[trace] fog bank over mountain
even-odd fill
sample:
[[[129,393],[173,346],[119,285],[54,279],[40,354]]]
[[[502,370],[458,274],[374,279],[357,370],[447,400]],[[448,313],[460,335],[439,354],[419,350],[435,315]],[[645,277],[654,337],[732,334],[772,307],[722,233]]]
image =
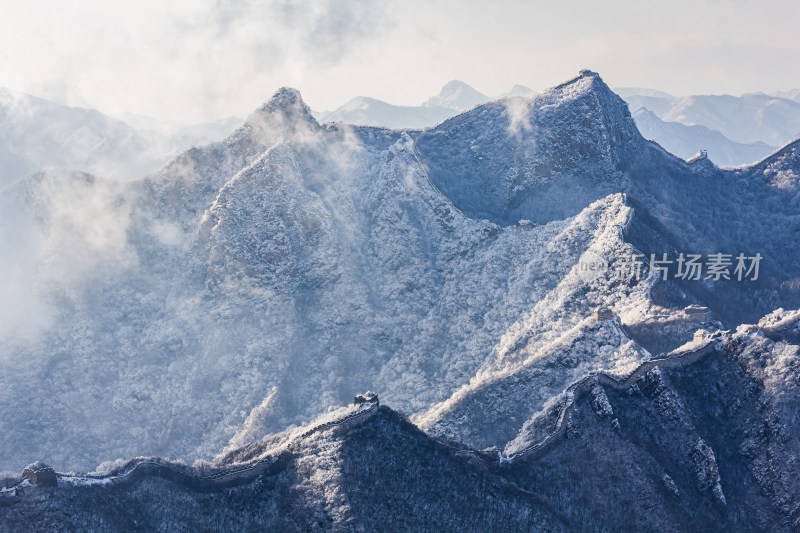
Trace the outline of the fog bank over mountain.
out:
[[[111,179],[130,180],[157,170],[177,153],[194,145],[204,144],[229,134],[242,122],[234,117],[214,124],[181,125],[177,124],[168,125],[146,117],[128,117],[129,122],[113,118],[95,110],[65,106],[18,92],[0,89],[0,186],[8,185],[15,180],[48,167],[61,167],[84,171]]]

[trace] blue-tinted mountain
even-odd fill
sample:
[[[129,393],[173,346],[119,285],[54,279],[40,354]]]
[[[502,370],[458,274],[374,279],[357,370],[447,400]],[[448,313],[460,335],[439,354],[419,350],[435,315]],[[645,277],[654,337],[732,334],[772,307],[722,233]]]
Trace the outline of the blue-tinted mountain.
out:
[[[0,525],[9,531],[212,529],[218,531],[273,529],[284,531],[345,530],[575,531],[629,529],[649,531],[793,531],[799,523],[798,481],[794,471],[800,441],[792,430],[800,383],[796,362],[800,337],[800,313],[779,312],[732,332],[718,333],[658,361],[637,367],[628,378],[600,373],[583,378],[530,419],[506,449],[477,450],[454,441],[428,436],[391,408],[371,404],[335,409],[307,426],[293,428],[225,451],[212,461],[193,465],[151,457],[102,464],[92,474],[56,473],[41,461],[0,478]],[[517,403],[506,397],[505,418],[516,411]]]
[[[133,126],[95,110],[66,106],[33,96],[0,88],[0,187],[4,187],[16,180],[49,167],[60,167],[87,172],[113,179],[130,180],[155,171],[176,154],[194,145],[204,144],[229,134],[242,122],[235,118],[211,124],[177,125],[173,128],[157,127],[152,120],[141,117],[137,120],[129,119]]]
[[[724,95],[695,95],[683,97],[673,97],[642,95],[633,95],[625,97],[633,112],[643,107],[648,109],[666,122],[679,122],[689,126],[700,125],[719,132],[732,141],[742,143],[762,142],[771,146],[781,146],[800,137],[800,101],[757,93],[751,93],[740,96]]]
[[[105,460],[150,454],[190,461],[210,458],[227,446],[243,443],[238,429],[247,422],[251,440],[302,423],[370,388],[432,434],[475,448],[506,448],[573,383],[594,372],[627,373],[649,359],[689,341],[697,328],[729,329],[780,308],[799,308],[798,251],[789,244],[800,229],[797,145],[792,143],[753,166],[724,171],[706,157],[686,162],[641,136],[626,104],[594,72],[586,72],[532,99],[512,97],[480,105],[430,129],[409,131],[316,122],[297,91],[282,88],[225,140],[186,151],[148,177],[121,184],[82,173],[40,172],[2,191],[0,242],[20,259],[2,272],[17,311],[3,322],[0,350],[4,384],[36,384],[21,394],[16,386],[0,387],[0,425],[15,429],[0,435],[0,463],[14,471],[41,459],[61,470],[86,470]],[[611,270],[628,254],[731,253],[763,256],[759,281],[679,281],[582,279],[579,260],[587,250],[606,259]],[[689,303],[709,306],[712,319],[695,320],[682,312]],[[616,322],[597,322],[591,314],[600,306],[613,311]]]
[[[754,163],[774,152],[776,148],[761,142],[757,142],[744,144],[731,141],[719,132],[700,125],[688,126],[678,122],[666,122],[645,108],[641,108],[632,114],[639,130],[643,136],[657,142],[672,154],[688,160],[701,150],[706,150],[709,158],[716,164],[720,166],[737,166]]]

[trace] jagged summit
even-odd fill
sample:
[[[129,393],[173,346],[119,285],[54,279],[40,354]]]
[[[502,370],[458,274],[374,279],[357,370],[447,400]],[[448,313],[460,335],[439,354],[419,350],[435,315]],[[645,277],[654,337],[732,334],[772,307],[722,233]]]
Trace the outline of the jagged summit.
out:
[[[300,120],[316,124],[317,122],[313,116],[309,107],[304,102],[300,93],[297,89],[286,87],[282,87],[273,94],[270,100],[266,102],[248,117],[247,123],[252,123],[258,121],[258,117],[262,117],[266,114],[283,116],[291,121],[298,121]]]
[[[797,307],[796,248],[787,245],[800,229],[784,190],[764,185],[796,176],[796,155],[767,159],[761,168],[703,173],[639,137],[623,103],[597,75],[584,74],[533,99],[516,98],[484,104],[430,129],[402,134],[378,129],[321,127],[304,115],[307,109],[296,90],[282,89],[234,137],[189,151],[157,176],[123,185],[94,202],[110,209],[108,242],[125,244],[125,249],[101,259],[118,267],[103,285],[104,300],[63,283],[87,305],[63,312],[40,345],[24,346],[17,361],[31,361],[7,372],[9,382],[25,382],[55,354],[66,354],[35,402],[0,390],[0,401],[16,413],[7,423],[21,428],[2,437],[2,459],[27,464],[23,451],[80,466],[93,458],[153,453],[191,459],[219,444],[232,420],[279,387],[268,418],[271,431],[308,418],[340,399],[341,382],[358,389],[377,384],[405,412],[418,412],[447,398],[486,364],[498,339],[562,281],[587,233],[567,222],[597,200],[624,191],[639,217],[628,235],[645,256],[667,252],[763,255],[760,284],[722,283],[691,296],[717,311],[765,312],[779,306]],[[61,207],[90,204],[56,188],[52,201],[41,205],[48,257],[62,257],[65,249],[75,249],[65,231],[86,226]],[[103,437],[92,440],[60,413],[71,389],[97,379],[106,380],[100,401],[86,405],[86,418],[96,421]],[[161,434],[168,423],[181,438],[161,449]],[[38,200],[19,189],[7,202],[21,204]],[[87,358],[91,373],[69,363],[73,352]],[[50,434],[24,425],[25,420],[43,420]],[[171,423],[172,406],[191,413]],[[60,430],[69,444],[54,446],[51,437]],[[188,322],[175,308],[176,298],[192,316]],[[80,274],[101,270],[77,260]],[[119,412],[106,410],[122,389]],[[762,221],[769,231],[753,230],[753,221]],[[563,240],[559,254],[544,253]],[[518,220],[531,220],[526,230],[517,229]],[[565,308],[561,298],[552,309]]]
[[[608,86],[597,72],[587,69],[580,70],[578,76],[560,84],[551,89],[544,92],[542,96],[550,95],[559,97],[566,100],[588,94],[593,94],[602,100],[602,104],[610,109],[615,108],[619,110],[625,118],[631,116],[627,103]]]
[[[306,107],[302,99],[300,92],[296,89],[288,87],[280,87],[273,95],[270,100],[263,105],[262,109],[268,108],[271,109],[283,109],[296,106]]]

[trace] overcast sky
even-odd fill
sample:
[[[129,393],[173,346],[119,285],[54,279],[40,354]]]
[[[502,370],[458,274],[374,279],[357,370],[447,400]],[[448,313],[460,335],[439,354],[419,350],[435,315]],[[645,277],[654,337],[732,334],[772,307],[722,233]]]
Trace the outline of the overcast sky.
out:
[[[131,111],[161,118],[195,122],[249,113],[282,85],[300,88],[306,102],[316,110],[333,109],[356,95],[367,95],[399,104],[420,104],[450,79],[459,79],[492,96],[504,92],[517,83],[541,90],[572,77],[584,66],[599,72],[609,85],[657,88],[678,95],[782,90],[800,87],[800,38],[800,2],[794,1],[566,1],[377,1],[139,0],[131,3],[106,0],[0,0],[0,85],[68,104],[95,107],[110,113]]]

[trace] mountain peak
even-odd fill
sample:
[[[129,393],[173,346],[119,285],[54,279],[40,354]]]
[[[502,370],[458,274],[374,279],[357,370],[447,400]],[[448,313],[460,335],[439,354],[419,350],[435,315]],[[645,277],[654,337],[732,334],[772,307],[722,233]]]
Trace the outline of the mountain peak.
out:
[[[435,106],[443,107],[459,111],[463,111],[471,108],[479,104],[487,102],[489,98],[462,81],[456,80],[452,80],[443,86],[440,92],[426,101],[423,105],[428,107]]]
[[[290,108],[298,107],[308,109],[306,105],[303,101],[300,92],[296,89],[288,87],[282,87],[275,92],[270,100],[262,106],[262,109],[279,110],[283,110]]]
[[[293,88],[282,87],[273,94],[270,100],[265,103],[249,116],[246,122],[251,127],[273,129],[274,125],[267,127],[267,123],[271,124],[277,119],[283,126],[279,129],[283,130],[287,127],[293,130],[301,124],[308,124],[317,125],[317,121],[313,116],[310,109],[304,102],[299,91]]]
[[[588,69],[582,69],[577,76],[571,79],[543,92],[540,96],[549,99],[555,99],[564,102],[571,100],[580,98],[591,93],[595,94],[605,107],[609,105],[613,107],[624,106],[626,115],[630,116],[626,103],[615,93],[610,88],[603,80],[598,73]]]
[[[507,92],[500,95],[500,98],[504,98],[517,96],[521,97],[530,98],[535,97],[538,93],[534,90],[526,86],[518,84],[515,84],[510,91]]]
[[[601,76],[597,72],[587,69],[583,69],[579,71],[579,76],[572,81],[583,81],[588,83],[587,88],[596,91],[600,91],[610,93],[616,95],[604,81]],[[568,85],[571,82],[567,82]]]
[[[638,133],[627,104],[624,100],[611,90],[598,73],[588,69],[582,69],[578,76],[544,92],[539,98],[552,104],[559,105],[589,97],[597,104],[592,106],[594,111],[603,115],[602,120],[607,129],[623,131],[627,137],[637,137]]]
[[[442,87],[441,93],[452,92],[462,90],[475,90],[471,86],[459,80],[451,80]]]

